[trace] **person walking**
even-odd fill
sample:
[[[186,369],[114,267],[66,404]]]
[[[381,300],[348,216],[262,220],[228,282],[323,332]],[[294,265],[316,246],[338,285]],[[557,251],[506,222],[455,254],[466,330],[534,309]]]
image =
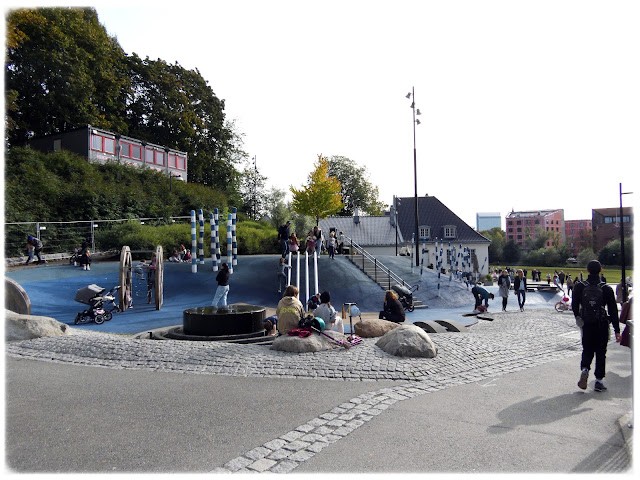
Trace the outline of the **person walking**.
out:
[[[304,315],[304,309],[302,304],[298,298],[299,291],[297,287],[293,285],[288,285],[284,293],[283,297],[279,302],[276,309],[277,323],[277,329],[280,334],[285,334],[290,330],[299,328],[299,323]]]
[[[335,259],[336,242],[335,233],[331,231],[330,236],[328,242],[328,252],[329,256],[331,259]]]
[[[595,378],[594,391],[599,392],[607,390],[603,382],[605,376],[606,352],[610,334],[609,322],[613,326],[616,342],[621,341],[618,312],[614,293],[611,287],[600,281],[601,263],[595,259],[587,264],[588,278],[583,282],[577,282],[574,286],[574,293],[572,301],[572,308],[576,321],[577,326],[581,329],[582,343],[581,372],[578,387],[584,391],[587,387],[587,382],[594,355],[595,357]],[[605,315],[605,306],[609,316]]]
[[[521,268],[517,270],[517,275],[514,281],[514,292],[516,292],[520,309],[520,311],[524,311],[524,306],[526,299],[526,285],[527,283],[526,276]]]
[[[220,302],[222,306],[227,306],[227,298],[229,290],[229,284],[230,274],[229,267],[227,263],[222,263],[221,268],[216,277],[216,281],[218,282],[218,286],[211,305],[217,307]]]
[[[571,277],[571,275],[567,275],[566,283],[567,285],[567,295],[571,297],[572,295],[572,291],[574,287],[574,282]]]
[[[502,273],[498,279],[499,292],[498,293],[502,298],[502,310],[506,312],[506,309],[511,283],[509,275],[507,270],[505,269]]]
[[[29,264],[33,260],[34,254],[38,259],[38,264],[44,263],[41,257],[41,251],[43,247],[41,240],[28,234],[27,241],[27,246],[28,258],[24,265]]]
[[[287,221],[284,225],[280,226],[278,230],[278,240],[280,241],[282,249],[282,258],[286,257],[287,253],[289,252],[289,248],[290,228],[291,222]]]
[[[338,253],[340,255],[344,254],[343,253],[344,245],[344,235],[342,231],[340,231],[337,237]]]

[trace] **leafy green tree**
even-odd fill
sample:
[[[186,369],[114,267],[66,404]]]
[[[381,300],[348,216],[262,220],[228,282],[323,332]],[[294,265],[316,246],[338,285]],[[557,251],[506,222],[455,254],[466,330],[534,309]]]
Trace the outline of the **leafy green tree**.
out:
[[[616,239],[606,244],[600,251],[598,255],[598,259],[602,265],[621,265],[622,261],[621,258],[621,247],[620,240]],[[628,267],[633,265],[633,243],[631,238],[625,238],[625,266]]]
[[[506,237],[506,233],[499,227],[494,227],[494,228],[480,232],[481,234],[491,240],[488,251],[489,255],[489,262],[496,264],[502,263],[503,251],[505,245]]]
[[[8,100],[6,141],[10,145],[23,145],[31,137],[66,131],[88,124],[126,134],[127,126],[125,120],[126,96],[131,86],[123,51],[115,39],[109,36],[98,20],[95,10],[90,8],[42,8],[38,9],[22,9],[10,11],[7,17],[7,28],[8,36],[5,73],[6,96]]]
[[[127,103],[127,120],[130,135],[147,141],[169,146],[187,152],[189,159],[188,180],[217,188],[231,194],[238,185],[239,177],[235,165],[245,154],[240,150],[241,136],[234,131],[234,126],[225,121],[224,102],[217,97],[198,70],[187,70],[177,63],[169,64],[162,60],[140,59],[135,53],[128,57],[132,88]]]
[[[318,160],[314,165],[314,169],[309,175],[306,187],[300,189],[296,189],[292,186],[289,188],[293,195],[292,209],[299,214],[314,217],[317,226],[320,219],[336,214],[344,207],[340,195],[341,184],[335,177],[331,177],[328,172],[329,168],[329,162],[327,158],[319,155]]]
[[[537,250],[545,247],[550,238],[550,233],[546,231],[540,226],[535,226],[535,238],[531,235],[529,230],[525,228],[525,234],[526,236],[524,244],[526,250]]]
[[[252,166],[246,166],[243,171],[240,177],[240,193],[242,200],[242,206],[240,210],[254,220],[258,220],[266,214],[267,198],[264,191],[267,177],[262,175]]]
[[[578,265],[585,266],[587,265],[589,261],[596,259],[597,257],[596,253],[591,248],[587,248],[582,250],[578,253],[578,254],[576,258],[577,262]]]
[[[515,264],[519,262],[520,256],[520,250],[517,244],[513,239],[509,239],[503,248],[503,262],[511,264]]]
[[[369,174],[365,166],[361,167],[352,160],[343,156],[332,156],[329,160],[328,176],[337,178],[340,183],[342,200],[344,206],[338,214],[340,216],[353,216],[355,208],[359,208],[360,211],[371,215],[382,215],[387,205],[379,200],[379,191],[377,186],[375,186],[368,180]]]

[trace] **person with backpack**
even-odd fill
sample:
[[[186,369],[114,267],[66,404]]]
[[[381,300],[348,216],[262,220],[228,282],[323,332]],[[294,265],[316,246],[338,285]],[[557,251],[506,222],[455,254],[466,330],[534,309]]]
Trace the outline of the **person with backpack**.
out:
[[[606,352],[610,333],[609,322],[613,325],[616,342],[620,342],[620,333],[618,312],[614,293],[611,287],[600,281],[601,263],[594,259],[587,264],[588,276],[587,281],[575,283],[572,301],[572,306],[577,326],[581,328],[582,342],[581,373],[578,385],[580,389],[586,390],[589,371],[595,355],[595,391],[600,392],[607,390],[603,383],[605,372]],[[608,315],[605,313],[605,305]]]
[[[291,222],[287,221],[285,225],[280,226],[278,230],[278,239],[281,243],[282,249],[282,258],[285,258],[287,254],[290,250],[289,248],[290,228]]]

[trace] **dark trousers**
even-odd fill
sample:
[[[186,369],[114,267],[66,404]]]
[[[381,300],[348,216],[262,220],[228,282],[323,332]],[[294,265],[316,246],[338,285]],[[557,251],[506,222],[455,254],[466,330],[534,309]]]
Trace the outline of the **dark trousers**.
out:
[[[283,239],[282,241],[281,239],[282,251],[282,258],[285,258],[287,254],[288,252],[289,254],[289,243],[287,239]]]
[[[482,299],[482,297],[478,292],[475,286],[471,290],[472,294],[474,295],[475,303],[475,309],[482,304],[483,297]]]
[[[581,363],[581,369],[590,369],[593,358],[595,355],[595,378],[600,379],[605,378],[605,367],[607,346],[609,339],[609,325],[606,320],[594,325],[584,325],[582,329],[582,343],[583,349]]]
[[[515,293],[517,293],[519,307],[522,308],[523,308],[524,305],[526,300],[526,291],[524,290],[519,290]]]

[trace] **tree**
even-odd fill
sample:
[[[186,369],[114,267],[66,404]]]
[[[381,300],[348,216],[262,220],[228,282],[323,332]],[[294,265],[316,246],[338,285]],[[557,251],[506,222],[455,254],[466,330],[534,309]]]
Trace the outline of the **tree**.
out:
[[[520,251],[518,246],[516,242],[511,238],[505,245],[503,249],[503,260],[505,263],[516,264],[520,257]]]
[[[242,199],[242,206],[240,210],[245,213],[254,220],[258,220],[266,214],[267,199],[264,192],[267,177],[260,174],[253,166],[247,165],[244,169],[241,176],[240,183],[239,192]]]
[[[341,200],[341,196],[340,192],[341,186],[339,181],[335,177],[329,176],[329,160],[321,155],[318,155],[318,160],[314,165],[314,169],[309,175],[306,187],[299,190],[291,186],[290,189],[293,195],[292,208],[297,213],[314,217],[318,226],[319,219],[338,213],[344,206]]]
[[[338,215],[341,216],[353,216],[356,208],[371,215],[382,215],[383,211],[387,206],[379,200],[379,194],[378,187],[371,184],[366,167],[360,167],[352,160],[346,157],[340,156],[332,156],[329,160],[329,167],[328,174],[338,179],[341,186],[341,194],[344,205]]]
[[[502,263],[503,251],[505,245],[506,233],[499,227],[494,227],[494,228],[480,232],[484,236],[490,239],[491,241],[488,252],[489,254],[489,263]]]
[[[620,240],[616,239],[609,242],[601,249],[598,255],[598,259],[602,265],[621,265],[622,262],[621,257],[621,247]],[[631,238],[625,238],[625,266],[628,267],[633,265],[633,243]]]
[[[219,99],[198,70],[188,70],[177,64],[169,64],[162,60],[141,59],[135,54],[128,57],[132,87],[127,102],[127,120],[130,135],[151,142],[174,147],[189,154],[188,180],[220,189],[233,196],[238,187],[239,175],[234,165],[247,156],[241,149],[243,135],[236,133],[234,124],[225,121],[224,101]]]
[[[7,18],[8,39],[5,71],[6,85],[6,96],[8,101],[6,142],[10,145],[23,145],[31,137],[71,130],[89,124],[126,134],[125,101],[130,84],[124,53],[115,39],[109,36],[98,20],[95,10],[90,8],[44,8],[40,9],[23,9],[11,11]]]

